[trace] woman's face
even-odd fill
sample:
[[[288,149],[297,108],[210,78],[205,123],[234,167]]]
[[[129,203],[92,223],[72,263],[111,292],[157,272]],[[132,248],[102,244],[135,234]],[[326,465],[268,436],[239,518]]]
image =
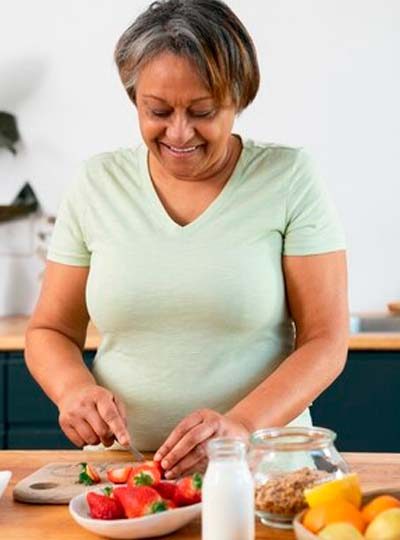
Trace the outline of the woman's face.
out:
[[[176,178],[184,180],[207,179],[216,174],[226,161],[229,141],[236,112],[235,106],[231,103],[218,106],[200,78],[194,65],[186,58],[169,53],[164,53],[153,60],[143,68],[140,74],[136,90],[136,100],[141,134],[151,154],[166,172]]]

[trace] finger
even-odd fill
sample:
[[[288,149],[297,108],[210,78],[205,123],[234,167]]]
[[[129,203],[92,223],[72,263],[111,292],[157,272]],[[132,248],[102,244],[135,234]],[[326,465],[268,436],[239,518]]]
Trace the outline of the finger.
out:
[[[110,447],[114,444],[115,440],[115,439],[114,435],[112,435],[108,438],[101,439],[102,444],[106,447]]]
[[[127,415],[126,408],[124,403],[118,396],[114,396],[113,398],[116,405],[123,420],[125,424],[126,427],[127,425]]]
[[[208,464],[208,458],[203,458],[203,459],[195,463],[190,467],[186,468],[183,468],[181,472],[174,477],[177,478],[191,475],[195,473],[199,473],[204,474],[206,471]]]
[[[85,444],[83,440],[73,427],[69,425],[61,425],[60,421],[60,425],[64,433],[71,442],[75,445],[80,448],[82,448]]]
[[[155,461],[161,461],[175,446],[187,432],[196,426],[203,422],[203,416],[200,411],[196,411],[183,419],[174,429],[156,453],[154,457]],[[161,465],[165,468],[169,468],[164,466],[164,464]]]
[[[198,454],[198,459],[202,458],[205,454],[205,450],[200,444],[210,438],[217,430],[216,422],[212,421],[195,426],[184,435],[170,452],[166,456],[162,461],[162,465],[165,470],[171,470],[177,463],[181,461],[192,451]]]
[[[89,423],[84,419],[77,419],[73,426],[75,430],[85,443],[83,444],[96,445],[100,443],[100,439],[94,431]]]
[[[205,473],[209,462],[208,457],[201,460],[191,467],[184,472],[183,475],[191,475],[197,472],[203,474]]]
[[[85,416],[87,422],[92,428],[95,433],[102,443],[106,446],[111,446],[114,440],[114,436],[109,427],[100,416],[96,408],[93,405]]]
[[[165,473],[166,478],[169,479],[177,478],[177,477],[189,474],[190,471],[200,472],[200,468],[201,464],[207,461],[206,441],[200,444],[199,444],[181,460],[171,469]]]
[[[121,416],[120,412],[113,398],[109,399],[102,399],[97,402],[97,409],[101,417],[122,446],[125,446],[129,444],[129,434],[126,427],[125,420]]]
[[[117,408],[121,417],[125,427],[128,440],[123,446],[128,446],[128,448],[131,443],[131,440],[129,432],[127,426],[128,425],[126,408],[124,403],[118,396],[114,396],[114,401]]]

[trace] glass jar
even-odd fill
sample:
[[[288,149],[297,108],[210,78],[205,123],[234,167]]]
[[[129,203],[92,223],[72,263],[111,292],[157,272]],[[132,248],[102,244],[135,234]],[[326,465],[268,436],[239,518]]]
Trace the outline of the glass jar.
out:
[[[206,473],[204,477],[202,491],[202,540],[254,540],[255,534],[254,495],[254,481],[247,462],[247,451],[248,445],[242,439],[226,438],[217,438],[210,441],[207,445],[207,450],[209,461]]]
[[[285,528],[292,528],[292,522],[295,515],[307,506],[303,493],[304,489],[323,482],[342,477],[349,472],[348,466],[333,444],[337,434],[327,428],[313,427],[284,427],[258,430],[251,435],[250,442],[249,464],[254,478],[255,486],[255,508],[256,514],[264,524],[274,527]]]

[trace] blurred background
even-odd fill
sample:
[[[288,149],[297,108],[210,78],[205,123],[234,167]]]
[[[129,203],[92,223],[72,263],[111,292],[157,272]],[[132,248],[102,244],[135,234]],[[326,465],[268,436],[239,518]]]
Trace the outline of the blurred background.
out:
[[[244,22],[255,40],[263,79],[257,100],[238,118],[236,130],[245,136],[259,140],[306,147],[312,153],[329,186],[346,229],[349,255],[351,311],[385,311],[387,303],[400,298],[400,168],[399,164],[400,132],[400,78],[399,61],[400,39],[400,2],[396,0],[290,0],[283,2],[268,0],[227,0],[229,4]],[[147,5],[147,1],[113,0],[34,0],[0,1],[1,17],[0,48],[0,109],[16,116],[21,139],[15,146],[16,155],[0,147],[0,205],[8,205],[27,181],[31,185],[40,203],[40,210],[24,218],[0,224],[0,316],[30,313],[38,296],[46,246],[51,231],[51,216],[55,215],[63,193],[75,176],[79,163],[93,154],[136,144],[140,139],[135,110],[125,94],[113,63],[113,49],[120,34]]]

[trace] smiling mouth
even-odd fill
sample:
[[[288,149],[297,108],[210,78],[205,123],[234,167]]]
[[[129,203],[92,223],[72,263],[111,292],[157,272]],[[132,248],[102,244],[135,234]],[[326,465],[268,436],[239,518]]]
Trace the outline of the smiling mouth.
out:
[[[168,149],[168,151],[174,155],[180,156],[189,155],[193,154],[195,151],[199,149],[202,145],[198,145],[187,147],[183,147],[181,148],[166,144],[166,143],[161,142],[160,144]]]

